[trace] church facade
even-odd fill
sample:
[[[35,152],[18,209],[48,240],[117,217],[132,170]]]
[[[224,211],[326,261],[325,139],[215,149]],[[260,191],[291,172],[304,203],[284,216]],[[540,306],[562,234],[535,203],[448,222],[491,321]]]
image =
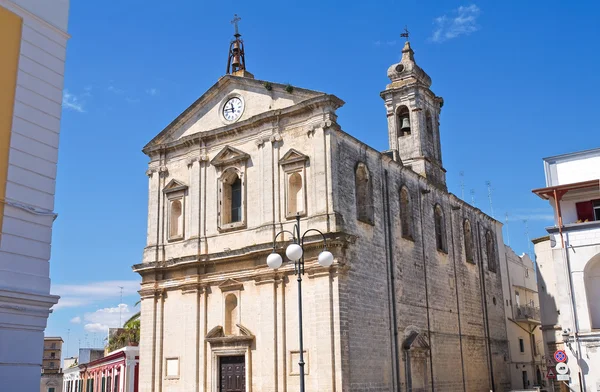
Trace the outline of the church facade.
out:
[[[507,375],[508,347],[504,316],[499,247],[503,244],[501,224],[447,191],[440,140],[439,118],[443,100],[431,91],[431,78],[416,64],[410,44],[406,42],[401,62],[388,68],[390,83],[381,94],[388,121],[389,151],[377,151],[343,131],[337,122],[336,110],[345,103],[333,95],[255,79],[246,69],[238,32],[231,48],[231,70],[143,148],[150,159],[148,171],[149,183],[148,238],[142,262],[132,268],[142,276],[141,293],[140,391],[208,391],[282,392],[299,390],[298,294],[292,262],[273,270],[265,264],[277,232],[292,229],[299,214],[302,227],[321,230],[335,259],[332,267],[321,267],[316,259],[324,244],[321,235],[307,235],[304,242],[303,319],[306,391],[502,391],[510,384]],[[278,236],[275,250],[283,256],[292,236]]]

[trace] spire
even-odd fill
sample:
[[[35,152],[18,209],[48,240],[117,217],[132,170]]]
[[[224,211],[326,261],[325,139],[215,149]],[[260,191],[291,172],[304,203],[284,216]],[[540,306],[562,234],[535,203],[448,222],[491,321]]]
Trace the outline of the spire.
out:
[[[431,87],[431,79],[416,63],[413,50],[410,43],[408,30],[405,27],[405,32],[401,34],[401,37],[405,37],[406,41],[402,50],[402,56],[399,63],[393,64],[389,67],[387,74],[393,84],[388,85],[388,88],[398,87],[415,82],[423,83],[427,87]]]
[[[241,19],[237,14],[234,14],[234,18],[231,22],[234,26],[234,39],[230,43],[229,53],[226,73],[236,76],[248,77],[249,78],[255,78],[252,74],[246,71],[244,45],[239,32],[238,23]]]
[[[409,61],[414,62],[414,52],[411,47],[409,41],[407,40],[403,48],[402,53],[402,57],[401,62],[407,62]]]

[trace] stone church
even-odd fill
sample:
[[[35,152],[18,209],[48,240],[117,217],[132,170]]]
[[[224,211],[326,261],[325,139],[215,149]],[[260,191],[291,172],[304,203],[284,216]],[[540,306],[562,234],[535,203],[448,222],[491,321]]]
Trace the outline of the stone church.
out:
[[[280,392],[300,390],[298,291],[293,262],[286,261],[279,269],[270,269],[265,261],[273,251],[274,237],[282,230],[292,231],[298,214],[302,228],[321,230],[335,262],[324,268],[316,260],[324,245],[322,236],[312,231],[304,240],[303,323],[306,391],[503,391],[509,384],[506,361],[508,353],[499,262],[499,245],[503,244],[501,224],[447,191],[440,139],[440,112],[444,101],[430,89],[432,80],[416,62],[409,41],[404,45],[401,61],[386,70],[390,81],[381,94],[388,125],[389,151],[378,151],[340,129],[335,111],[345,103],[334,95],[256,79],[246,68],[243,43],[236,28],[226,74],[142,149],[148,155],[149,199],[147,241],[142,262],[132,268],[142,276],[141,291],[140,391],[150,392]],[[274,249],[286,260],[285,251],[293,237],[286,234],[278,236]]]

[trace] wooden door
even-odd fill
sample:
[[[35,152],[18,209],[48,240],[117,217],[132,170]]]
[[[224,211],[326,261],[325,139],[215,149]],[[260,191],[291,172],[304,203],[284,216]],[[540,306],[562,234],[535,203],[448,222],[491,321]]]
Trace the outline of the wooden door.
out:
[[[245,360],[244,356],[229,356],[220,358],[220,383],[219,392],[245,392]]]

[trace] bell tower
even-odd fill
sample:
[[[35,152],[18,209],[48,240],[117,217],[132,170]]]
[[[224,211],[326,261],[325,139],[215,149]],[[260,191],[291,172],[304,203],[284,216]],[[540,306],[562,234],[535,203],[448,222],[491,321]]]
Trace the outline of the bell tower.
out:
[[[234,18],[231,22],[234,26],[234,39],[230,43],[227,67],[227,74],[233,74],[231,75],[250,78],[254,78],[253,74],[252,74],[246,70],[244,44],[238,29],[238,22],[242,19],[236,14],[234,14]]]
[[[442,159],[439,126],[439,118],[443,101],[441,97],[435,95],[430,88],[432,82],[430,77],[415,63],[414,53],[408,40],[408,31],[402,34],[407,40],[402,51],[402,57],[400,62],[389,67],[387,74],[391,82],[380,95],[384,100],[387,113],[390,151],[396,160],[400,160],[404,166],[410,167],[414,171],[427,178],[435,185],[446,190],[445,170],[442,165]]]

